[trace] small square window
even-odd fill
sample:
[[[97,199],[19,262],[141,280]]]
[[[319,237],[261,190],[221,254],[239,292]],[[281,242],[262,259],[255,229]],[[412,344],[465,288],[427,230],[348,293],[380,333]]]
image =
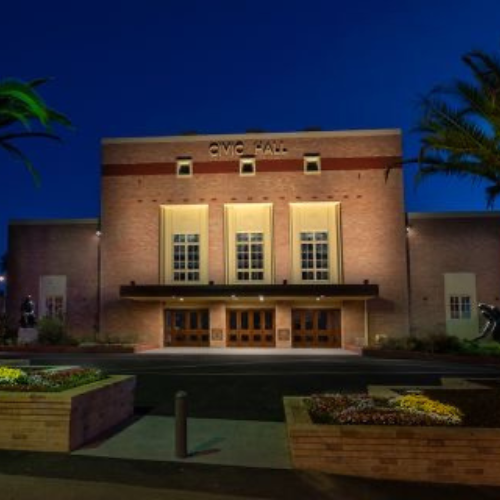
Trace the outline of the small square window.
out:
[[[321,172],[321,160],[319,155],[305,155],[304,158],[304,173],[307,174],[320,174]]]
[[[256,172],[256,163],[255,158],[241,158],[240,161],[240,175],[243,176],[254,176]]]
[[[192,160],[188,158],[184,158],[182,159],[178,159],[177,162],[177,177],[181,177],[184,178],[188,177],[192,177]]]

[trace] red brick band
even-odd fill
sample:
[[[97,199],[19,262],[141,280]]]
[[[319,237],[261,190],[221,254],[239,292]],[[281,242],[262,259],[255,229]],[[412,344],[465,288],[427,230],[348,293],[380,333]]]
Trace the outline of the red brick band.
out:
[[[401,169],[401,157],[359,157],[355,158],[321,158],[321,170],[358,170],[385,169],[390,166]],[[106,164],[102,165],[102,176],[143,175],[174,175],[176,171],[176,164],[171,162],[163,163]],[[278,160],[256,159],[257,172],[303,172],[303,159]],[[239,173],[239,161],[223,161],[199,162],[193,161],[193,175],[206,174],[233,173]]]

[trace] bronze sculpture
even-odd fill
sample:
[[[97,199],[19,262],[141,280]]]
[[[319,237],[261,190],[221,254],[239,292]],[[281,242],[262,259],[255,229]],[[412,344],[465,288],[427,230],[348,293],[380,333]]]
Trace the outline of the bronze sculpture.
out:
[[[31,295],[28,295],[24,300],[21,306],[21,318],[20,323],[22,328],[32,328],[36,326],[35,305],[34,301],[32,299]]]
[[[500,341],[500,309],[495,306],[482,303],[478,303],[478,308],[484,317],[487,321],[480,336],[475,338],[474,341],[479,341],[491,336],[495,341]]]

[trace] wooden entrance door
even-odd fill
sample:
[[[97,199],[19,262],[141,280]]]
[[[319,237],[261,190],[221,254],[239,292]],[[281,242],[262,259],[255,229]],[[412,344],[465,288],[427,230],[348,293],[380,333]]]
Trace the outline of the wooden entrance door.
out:
[[[234,347],[275,347],[275,319],[274,310],[268,309],[251,309],[249,310],[228,310],[227,315],[227,346]]]
[[[310,347],[323,347],[334,348],[341,347],[341,313],[340,309],[296,309],[292,311],[292,346],[305,348]]]
[[[193,309],[181,310],[165,310],[165,326],[164,345],[169,346],[209,346],[209,313],[208,309],[195,310]]]

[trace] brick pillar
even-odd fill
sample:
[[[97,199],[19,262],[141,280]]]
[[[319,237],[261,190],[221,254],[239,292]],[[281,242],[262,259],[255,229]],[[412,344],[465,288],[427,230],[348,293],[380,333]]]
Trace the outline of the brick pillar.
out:
[[[365,339],[365,306],[364,301],[343,301],[341,314],[342,342],[342,348],[349,349],[359,349],[364,345]]]
[[[225,302],[219,302],[213,303],[210,307],[210,347],[226,347],[226,306]]]
[[[276,348],[290,348],[292,345],[291,329],[292,325],[292,310],[290,302],[277,302],[276,305],[275,315],[276,315],[275,321],[276,325]]]

